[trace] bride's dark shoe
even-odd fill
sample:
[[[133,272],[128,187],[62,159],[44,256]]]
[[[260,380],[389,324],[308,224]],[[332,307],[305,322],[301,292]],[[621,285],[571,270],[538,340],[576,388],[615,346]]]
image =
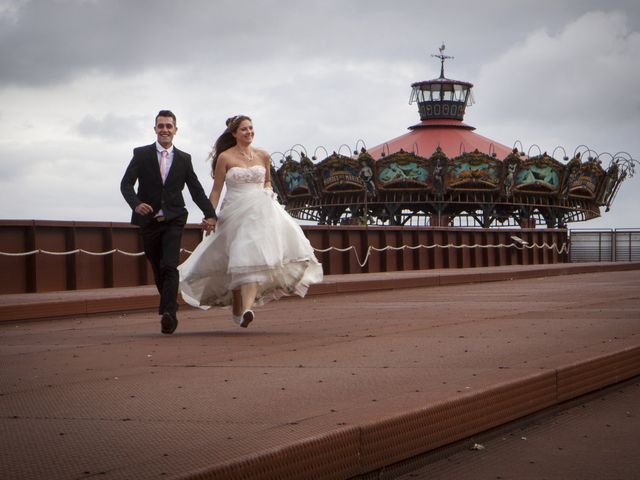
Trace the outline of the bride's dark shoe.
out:
[[[239,322],[240,327],[245,328],[247,328],[250,323],[254,320],[255,316],[253,311],[251,310],[247,310],[242,314],[242,318],[240,324]]]

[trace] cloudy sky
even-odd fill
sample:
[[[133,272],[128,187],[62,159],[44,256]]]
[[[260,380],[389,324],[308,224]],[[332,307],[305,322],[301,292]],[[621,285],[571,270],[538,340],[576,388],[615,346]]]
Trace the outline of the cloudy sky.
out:
[[[0,219],[128,221],[131,212],[119,193],[119,183],[134,147],[154,142],[153,121],[158,109],[171,108],[179,118],[175,145],[190,153],[207,194],[212,184],[206,157],[214,139],[223,131],[225,118],[240,112],[252,116],[256,130],[255,145],[273,152],[285,152],[298,143],[310,154],[355,146],[356,141],[372,147],[406,132],[418,119],[417,106],[408,104],[411,83],[439,76],[439,62],[430,57],[444,41],[453,60],[446,64],[446,77],[473,82],[476,104],[468,109],[465,120],[480,134],[512,147],[519,140],[526,150],[551,152],[559,145],[570,155],[582,144],[599,153],[625,151],[640,160],[640,4],[635,0],[460,0],[450,3],[428,0],[173,0],[0,0]],[[640,228],[640,171],[623,185],[611,212],[592,222],[573,224],[572,228]],[[200,212],[189,202],[192,223],[200,220]]]

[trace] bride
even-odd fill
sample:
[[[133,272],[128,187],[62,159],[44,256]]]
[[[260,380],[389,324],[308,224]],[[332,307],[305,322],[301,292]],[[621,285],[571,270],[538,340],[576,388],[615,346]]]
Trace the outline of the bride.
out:
[[[270,182],[270,160],[268,152],[251,146],[254,136],[253,124],[249,117],[240,115],[227,119],[226,129],[215,142],[211,155],[214,184],[209,198],[218,213],[217,223],[185,262],[179,266],[181,294],[186,303],[205,309],[214,306],[232,305],[232,320],[245,329],[255,317],[252,307],[288,295],[295,294],[304,297],[310,284],[322,282],[322,267],[315,257],[313,249],[301,229],[277,201]],[[224,184],[226,191],[221,207],[217,208]]]

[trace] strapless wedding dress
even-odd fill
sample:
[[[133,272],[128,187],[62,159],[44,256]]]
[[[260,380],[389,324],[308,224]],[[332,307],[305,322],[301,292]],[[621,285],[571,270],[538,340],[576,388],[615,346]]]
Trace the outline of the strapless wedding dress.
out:
[[[226,192],[217,214],[218,218],[215,232],[205,237],[185,262],[179,266],[181,295],[188,304],[202,308],[230,305],[232,298],[231,291],[243,284],[257,282],[259,286],[255,304],[260,305],[286,295],[305,295],[310,284],[321,282],[323,277],[322,268],[301,228],[275,199],[271,190],[264,190],[265,169],[262,165],[248,168],[231,167],[225,176]]]

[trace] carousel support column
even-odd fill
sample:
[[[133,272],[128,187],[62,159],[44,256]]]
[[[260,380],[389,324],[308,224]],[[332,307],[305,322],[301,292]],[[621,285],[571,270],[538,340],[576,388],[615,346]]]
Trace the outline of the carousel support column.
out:
[[[449,215],[439,214],[433,214],[429,217],[430,219],[430,226],[433,227],[448,227],[451,219]]]
[[[495,204],[483,204],[482,207],[482,228],[489,229],[494,218],[495,210]]]
[[[535,229],[536,227],[536,223],[534,219],[530,218],[522,218],[524,219],[520,219],[519,224],[520,228],[523,229]]]
[[[388,203],[384,205],[384,207],[387,213],[389,220],[389,226],[395,226],[400,224],[398,221],[398,217],[397,213],[400,207],[399,203]]]

